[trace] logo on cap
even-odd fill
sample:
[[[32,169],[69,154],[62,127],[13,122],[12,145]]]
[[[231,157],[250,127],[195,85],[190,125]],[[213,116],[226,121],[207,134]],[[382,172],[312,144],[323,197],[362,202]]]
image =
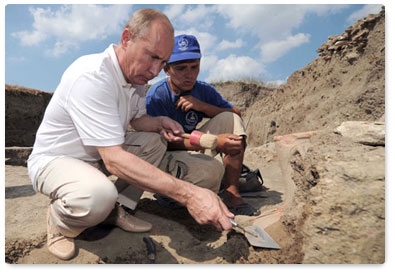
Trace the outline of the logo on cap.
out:
[[[184,51],[188,49],[188,40],[185,38],[183,38],[178,41],[179,49],[179,50]]]

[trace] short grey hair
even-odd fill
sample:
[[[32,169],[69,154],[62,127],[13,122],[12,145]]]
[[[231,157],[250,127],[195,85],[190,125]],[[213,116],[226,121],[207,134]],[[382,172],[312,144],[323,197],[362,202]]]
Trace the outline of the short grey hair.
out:
[[[150,26],[152,21],[159,20],[168,27],[170,31],[174,33],[174,29],[170,21],[167,16],[163,13],[159,11],[154,9],[147,8],[145,9],[141,9],[132,14],[128,21],[126,23],[124,27],[128,29],[132,32],[133,36],[132,38],[138,38],[143,37],[146,33]]]

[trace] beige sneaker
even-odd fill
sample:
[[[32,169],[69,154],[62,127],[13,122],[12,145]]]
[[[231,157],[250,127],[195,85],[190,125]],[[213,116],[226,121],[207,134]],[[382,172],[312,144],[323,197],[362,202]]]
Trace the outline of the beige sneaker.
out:
[[[58,230],[55,225],[51,223],[49,215],[50,210],[48,208],[47,219],[47,245],[49,252],[58,258],[64,260],[68,260],[72,258],[75,254],[75,246],[74,239],[63,236]]]

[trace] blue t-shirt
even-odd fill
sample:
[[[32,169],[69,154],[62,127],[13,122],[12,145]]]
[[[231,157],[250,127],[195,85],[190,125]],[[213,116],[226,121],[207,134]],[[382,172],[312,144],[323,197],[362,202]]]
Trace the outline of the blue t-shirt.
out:
[[[221,108],[233,108],[233,104],[225,100],[217,90],[210,84],[200,81],[196,82],[192,90],[185,92],[183,92],[179,95],[174,95],[169,86],[167,78],[166,78],[150,87],[146,96],[146,104],[147,114],[154,116],[166,116],[180,123],[183,127],[185,132],[188,133],[196,129],[196,125],[204,118],[208,116],[203,113],[192,109],[187,112],[185,112],[180,109],[176,109],[176,103],[180,96],[190,95],[202,101]]]

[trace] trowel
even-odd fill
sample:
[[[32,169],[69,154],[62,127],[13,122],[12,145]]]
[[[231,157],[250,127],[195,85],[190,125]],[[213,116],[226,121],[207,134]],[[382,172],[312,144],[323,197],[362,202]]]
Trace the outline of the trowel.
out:
[[[240,229],[251,245],[256,247],[267,248],[276,249],[280,249],[279,245],[271,238],[269,234],[268,234],[260,227],[255,225],[244,227],[239,226],[237,222],[233,219],[229,218],[235,230]]]

